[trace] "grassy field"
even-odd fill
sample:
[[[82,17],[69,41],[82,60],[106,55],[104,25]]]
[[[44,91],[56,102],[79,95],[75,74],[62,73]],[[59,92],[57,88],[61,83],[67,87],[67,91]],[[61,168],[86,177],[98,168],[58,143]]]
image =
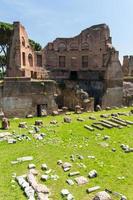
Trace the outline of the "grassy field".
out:
[[[31,141],[19,141],[15,144],[9,144],[6,142],[0,142],[0,200],[24,200],[26,198],[17,183],[13,181],[12,174],[22,175],[27,173],[28,171],[27,167],[29,163],[34,163],[39,172],[38,181],[40,181],[40,176],[45,173],[41,169],[41,164],[46,163],[49,168],[53,170],[53,174],[57,174],[60,178],[57,180],[49,180],[45,183],[51,191],[50,199],[57,200],[61,200],[60,191],[64,188],[68,189],[74,196],[76,200],[91,200],[96,192],[89,194],[86,193],[86,189],[97,185],[101,186],[101,190],[108,189],[119,192],[127,196],[129,200],[133,200],[133,153],[124,153],[120,146],[123,143],[133,147],[133,125],[129,127],[125,127],[121,129],[116,128],[108,129],[106,128],[102,131],[96,129],[92,132],[84,128],[84,124],[92,124],[93,121],[89,119],[89,116],[94,116],[99,120],[101,113],[107,113],[128,112],[131,108],[91,113],[84,113],[79,116],[86,120],[82,122],[77,121],[78,116],[77,114],[71,114],[72,123],[68,124],[63,122],[64,115],[54,117],[52,116],[42,118],[44,126],[40,131],[41,133],[45,133],[46,137],[40,141],[34,139],[32,135],[27,132],[32,129],[30,126],[34,124],[35,120],[40,118],[22,119],[10,119],[11,125],[9,132],[14,131],[19,134],[26,133],[31,139]],[[91,179],[87,179],[90,181],[85,185],[79,187],[76,183],[72,186],[69,186],[66,182],[69,172],[64,172],[57,164],[57,160],[60,160],[72,163],[72,167],[71,171],[80,171],[80,174],[87,177],[89,171],[93,169],[97,170],[98,174],[98,177]],[[23,157],[24,156],[32,156],[34,157],[33,161],[19,163],[12,166],[11,161],[15,160],[19,157]],[[18,128],[18,124],[23,121],[27,122],[28,129],[22,129]],[[131,116],[120,116],[121,118],[133,121],[133,115]],[[57,125],[50,125],[50,121],[56,119],[58,123]],[[111,137],[108,141],[103,141],[103,136],[107,135]],[[69,158],[73,154],[76,158],[73,163]],[[78,159],[77,155],[81,155],[85,158],[82,160]],[[95,156],[95,159],[89,159],[90,154],[91,155]],[[115,200],[120,199],[114,196],[111,197]],[[112,152],[112,148],[116,148],[116,152]],[[120,180],[117,178],[124,176],[124,179]],[[86,167],[80,167],[82,162]],[[103,146],[108,143],[107,147]],[[1,129],[0,132],[4,132]]]

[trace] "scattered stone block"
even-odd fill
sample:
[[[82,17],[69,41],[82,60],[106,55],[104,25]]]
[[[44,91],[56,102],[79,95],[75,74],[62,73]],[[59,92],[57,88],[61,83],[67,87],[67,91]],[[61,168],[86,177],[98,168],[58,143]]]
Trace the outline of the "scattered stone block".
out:
[[[86,190],[88,194],[89,193],[90,193],[100,189],[100,186],[97,186],[89,188]]]
[[[101,126],[96,124],[92,124],[93,127],[98,129],[99,130],[103,130],[105,129]]]
[[[27,123],[25,122],[20,122],[19,124],[19,128],[27,128]]]
[[[62,109],[64,112],[68,111],[68,107],[64,107],[66,106],[62,107]]]
[[[103,122],[99,122],[99,124],[103,125],[102,126],[110,129],[114,127],[113,126],[107,123]]]
[[[8,119],[9,118],[4,118],[6,117],[2,118],[2,129],[6,130],[9,129],[10,125],[10,123]]]
[[[96,170],[91,170],[88,175],[89,178],[94,178],[98,176],[96,175],[98,175]]]
[[[53,110],[52,115],[55,116],[59,115],[59,112],[58,111],[54,111]]]
[[[88,179],[86,177],[82,176],[78,177],[76,177],[75,180],[79,186],[80,185],[87,184],[88,183]]]
[[[50,120],[50,124],[54,124],[53,125],[57,124],[57,121],[56,120],[52,120],[51,122]]]
[[[44,170],[48,170],[48,167],[45,163],[41,165],[41,169]]]
[[[94,120],[96,120],[96,117],[92,116],[89,116],[89,119]]]
[[[77,121],[84,122],[82,121],[86,121],[82,118],[77,118]]]
[[[73,172],[69,173],[69,176],[73,176],[80,175],[80,172],[78,171]]]
[[[17,161],[22,162],[26,161],[30,161],[34,159],[33,158],[32,156],[25,156],[27,157],[23,157],[17,158]]]
[[[100,105],[97,105],[96,107],[96,111],[101,111],[102,109]]]
[[[84,158],[81,154],[80,156],[79,154],[78,159],[83,160]]]
[[[116,152],[116,149],[114,148],[112,148],[112,152]]]
[[[26,118],[33,118],[33,115],[31,114],[27,115],[26,114]]]
[[[25,180],[23,176],[20,176],[16,177],[16,179],[18,183],[24,191],[28,199],[30,199],[34,200],[35,198],[34,197],[34,193],[35,193],[33,188],[30,186],[29,187],[29,183]]]
[[[103,137],[103,140],[109,140],[110,138],[110,136],[106,135]]]
[[[127,123],[120,121],[117,119],[113,118],[109,120],[111,120],[111,121],[116,123],[122,126],[127,126]]]
[[[43,125],[43,121],[41,120],[36,120],[35,123],[36,126],[42,126]]]
[[[62,164],[62,167],[65,172],[70,170],[72,166],[72,164],[68,162],[66,162]]]
[[[127,197],[125,196],[121,196],[121,199],[119,200],[127,200]]]
[[[67,179],[66,182],[70,185],[74,185],[74,181],[71,179]]]
[[[34,129],[37,134],[40,130],[36,125],[34,128]]]
[[[84,125],[84,129],[85,128],[91,131],[94,131],[94,128],[90,127],[92,126]]]
[[[62,165],[63,161],[62,163],[62,160],[58,160],[57,163],[58,165]]]
[[[100,191],[102,192],[97,193],[95,197],[94,196],[93,200],[111,200],[111,196],[106,192],[104,191]]]
[[[110,116],[107,114],[101,114],[100,117],[103,118],[108,118]]]
[[[106,110],[111,110],[111,107],[107,106],[109,107],[106,107]]]
[[[49,175],[42,175],[41,178],[41,180],[46,181],[49,179]]]
[[[8,144],[13,144],[17,142],[15,139],[8,139]]]
[[[65,123],[71,123],[71,121],[72,121],[70,117],[65,117],[64,120]]]
[[[88,156],[89,159],[95,159],[95,156]]]
[[[36,176],[37,174],[38,176],[38,171],[36,169],[32,168],[28,171],[31,173]]]
[[[71,193],[66,189],[62,189],[61,191],[61,195],[64,197],[69,195],[67,194]]]
[[[50,169],[46,171],[45,170],[45,174],[50,174],[52,171],[52,169]]]
[[[28,133],[30,134],[34,134],[36,132],[33,130],[29,130]]]
[[[75,162],[73,161],[75,161],[75,156],[73,155],[70,156],[71,161]]]
[[[59,179],[59,176],[55,174],[56,175],[51,175],[50,178],[56,181],[57,180]]]
[[[66,200],[74,200],[74,198],[72,194],[71,193],[67,195],[69,196],[66,197]]]
[[[37,200],[49,200],[48,195],[49,194],[39,193],[37,195]]]
[[[33,164],[29,164],[28,167],[30,169],[34,169],[35,167],[35,165]]]

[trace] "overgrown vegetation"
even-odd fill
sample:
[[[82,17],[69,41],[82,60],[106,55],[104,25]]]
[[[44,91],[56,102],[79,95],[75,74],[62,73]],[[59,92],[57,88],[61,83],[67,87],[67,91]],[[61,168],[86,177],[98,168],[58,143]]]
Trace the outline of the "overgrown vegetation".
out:
[[[4,31],[8,31],[11,30],[9,31],[13,30],[13,25],[9,23],[1,22],[0,23],[0,29]]]
[[[27,167],[29,163],[34,163],[39,172],[38,181],[40,181],[40,176],[45,173],[41,169],[41,164],[46,163],[50,169],[54,170],[56,174],[60,177],[57,181],[49,180],[45,183],[50,189],[51,193],[51,198],[54,200],[62,200],[60,193],[61,189],[66,188],[73,194],[76,200],[92,200],[92,198],[96,192],[89,194],[86,193],[86,189],[100,184],[102,191],[106,188],[120,193],[126,195],[129,200],[133,200],[133,190],[132,192],[133,184],[132,182],[133,178],[133,153],[124,153],[120,147],[122,143],[126,144],[133,148],[133,126],[124,127],[121,129],[116,128],[110,129],[104,128],[104,131],[96,130],[92,132],[84,128],[85,124],[91,125],[93,121],[89,119],[89,116],[95,116],[97,120],[100,119],[100,115],[106,112],[106,113],[129,112],[131,108],[123,109],[93,113],[86,113],[79,115],[71,113],[72,123],[69,124],[63,123],[63,115],[55,117],[50,116],[43,118],[21,119],[11,119],[11,127],[9,132],[14,132],[18,134],[27,134],[31,139],[31,141],[19,141],[15,144],[7,144],[7,142],[0,142],[0,170],[1,174],[0,183],[0,200],[12,200],[16,199],[23,200],[26,198],[17,183],[13,181],[12,174],[15,173],[19,175],[27,173]],[[76,183],[72,186],[67,185],[66,181],[69,172],[63,172],[62,168],[57,165],[57,160],[61,159],[63,162],[67,161],[73,164],[71,171],[80,171],[80,174],[87,177],[89,171],[93,169],[97,170],[98,174],[98,177],[89,180],[88,184],[78,187]],[[34,139],[27,131],[32,129],[31,125],[33,125],[36,119],[42,119],[43,121],[44,127],[40,129],[40,132],[46,134],[45,138],[40,141]],[[34,160],[30,162],[24,162],[18,164],[12,165],[11,161],[23,156],[33,156]],[[27,122],[28,129],[22,129],[18,128],[18,124],[23,121]],[[121,116],[121,118],[133,121],[133,115],[131,116]],[[57,120],[58,124],[56,125],[50,125],[50,120]],[[86,120],[82,122],[78,122],[76,118],[80,116]],[[110,140],[104,141],[102,138],[106,135],[110,136]],[[73,163],[70,159],[72,154],[76,159]],[[77,155],[82,155],[84,160],[79,160]],[[118,200],[119,198],[112,196],[112,200]],[[95,156],[95,159],[89,159],[88,156]],[[116,152],[112,151],[112,147],[116,149]],[[125,177],[120,179],[119,177]]]
[[[41,45],[33,40],[29,39],[29,42],[32,47],[35,51],[40,51],[42,49]]]

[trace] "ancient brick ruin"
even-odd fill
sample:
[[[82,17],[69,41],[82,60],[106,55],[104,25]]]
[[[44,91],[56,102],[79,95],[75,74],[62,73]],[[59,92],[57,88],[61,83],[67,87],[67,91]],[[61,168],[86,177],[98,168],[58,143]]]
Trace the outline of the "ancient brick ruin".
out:
[[[108,106],[118,106],[122,105],[123,91],[123,77],[122,68],[119,59],[119,53],[115,49],[112,44],[109,27],[105,24],[96,25],[84,30],[77,36],[70,38],[58,38],[52,42],[48,43],[47,46],[40,51],[34,51],[29,42],[29,39],[24,27],[18,22],[13,22],[13,30],[10,39],[10,43],[8,51],[8,63],[6,76],[13,78],[6,79],[1,87],[1,99],[2,97],[1,106],[5,112],[6,108],[7,102],[10,95],[10,105],[8,105],[8,115],[15,102],[14,99],[20,97],[23,92],[23,101],[25,98],[25,102],[22,108],[27,108],[27,105],[32,104],[30,107],[29,112],[35,113],[37,106],[47,104],[47,109],[51,112],[50,106],[54,109],[57,105],[59,108],[66,106],[70,109],[74,109],[76,105],[79,105],[86,110],[95,108],[97,104],[100,105],[104,108]],[[53,84],[57,87],[51,86],[55,89],[52,93],[53,99],[48,97],[50,95],[46,95],[41,100],[40,92],[43,95],[43,88],[40,86],[42,82],[49,88],[47,79],[53,80]],[[40,83],[39,87],[39,91],[32,89],[35,87],[35,82]],[[14,87],[17,92],[11,92],[11,88],[9,83],[13,83]],[[23,91],[18,88],[22,85]],[[55,92],[58,97],[54,98]],[[26,100],[27,95],[31,97]],[[20,104],[20,112],[21,108],[22,102]],[[38,82],[34,80],[38,78]],[[49,90],[47,90],[47,94],[49,94]],[[40,99],[40,104],[37,100]],[[19,104],[18,106],[18,113],[19,111]]]
[[[41,52],[35,52],[29,43],[29,39],[24,27],[18,22],[14,22],[13,27],[13,32],[11,37],[11,41],[9,55],[9,61],[7,71],[7,76],[10,77],[27,77],[35,79],[45,79],[46,71],[42,66],[42,56]]]
[[[119,54],[112,45],[109,27],[104,24],[100,24],[89,28],[84,30],[78,35],[72,38],[58,38],[51,43],[49,43],[44,49],[45,65],[47,70],[49,70],[50,78],[58,81],[59,82],[64,82],[66,86],[68,81],[74,82],[79,85],[79,87],[86,91],[90,97],[94,97],[94,102],[95,106],[98,104],[102,105],[102,107],[111,106],[117,106],[122,104],[122,97],[123,77],[121,67],[119,60]],[[64,99],[68,98],[67,93]]]
[[[124,56],[123,59],[123,63],[122,67],[124,75],[125,76],[133,76],[133,56]]]

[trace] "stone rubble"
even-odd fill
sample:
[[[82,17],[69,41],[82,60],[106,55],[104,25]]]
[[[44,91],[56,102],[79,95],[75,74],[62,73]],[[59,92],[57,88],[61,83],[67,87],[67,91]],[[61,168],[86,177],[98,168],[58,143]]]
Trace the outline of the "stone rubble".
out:
[[[107,192],[104,191],[100,191],[102,192],[97,193],[95,197],[94,196],[93,200],[112,200],[110,196]]]
[[[88,175],[89,178],[94,178],[98,176],[96,175],[98,175],[96,170],[91,170]]]
[[[78,177],[77,177],[74,179],[78,185],[83,185],[88,183],[88,179],[86,177],[82,176]]]
[[[100,189],[100,186],[94,186],[96,187],[92,187],[87,189],[87,193],[95,192],[95,191]]]

